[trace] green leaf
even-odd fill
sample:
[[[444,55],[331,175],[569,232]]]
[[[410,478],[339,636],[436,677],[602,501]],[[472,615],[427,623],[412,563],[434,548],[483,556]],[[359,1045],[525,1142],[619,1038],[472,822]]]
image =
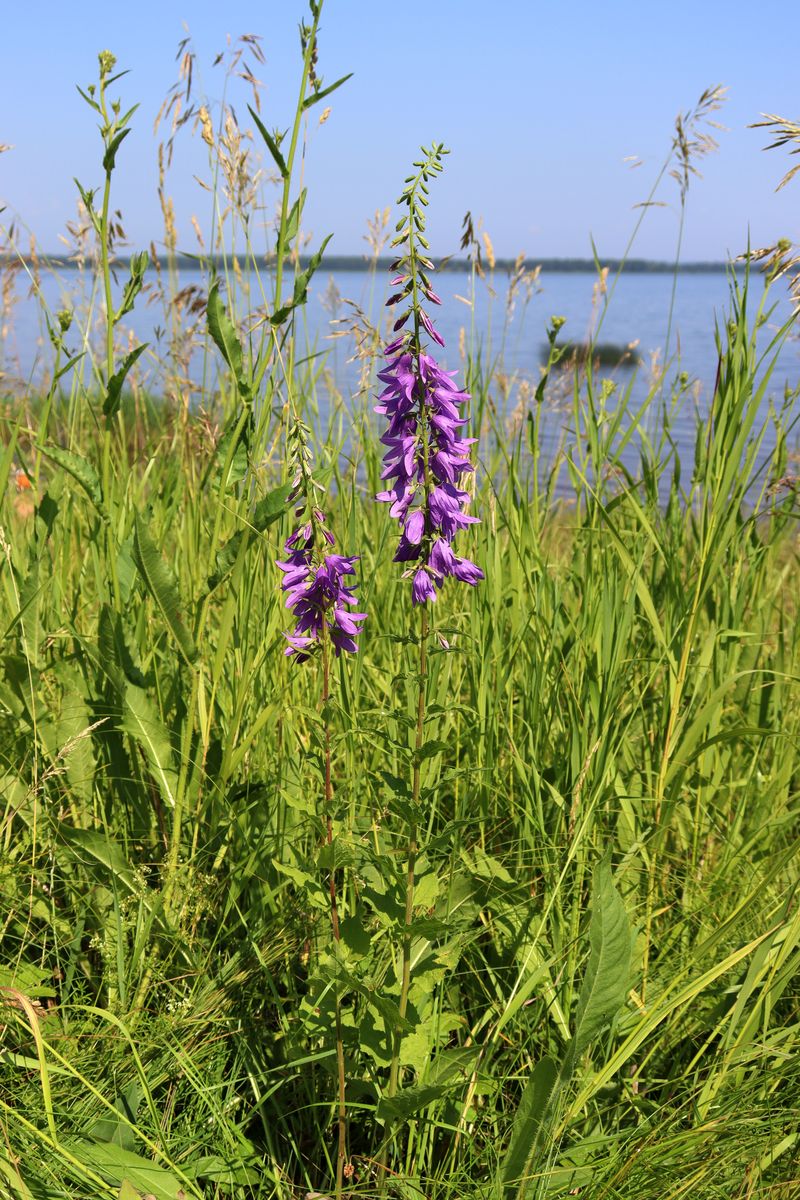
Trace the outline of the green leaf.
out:
[[[70,475],[84,490],[100,514],[105,518],[100,480],[92,464],[79,455],[55,445],[42,445],[38,447],[44,455],[53,461]]]
[[[514,1196],[523,1182],[532,1148],[537,1144],[540,1132],[545,1123],[558,1079],[558,1069],[552,1058],[544,1057],[536,1065],[530,1076],[515,1116],[510,1143],[500,1169],[499,1177],[505,1196]]]
[[[350,72],[326,88],[320,90],[315,92],[304,100],[303,107],[304,112],[318,102],[331,94],[351,78],[354,73]]]
[[[96,112],[100,113],[101,111],[99,104],[86,93],[80,86],[76,85],[76,89],[85,102],[93,108]]]
[[[246,1164],[240,1159],[224,1159],[217,1155],[208,1155],[194,1160],[185,1166],[186,1174],[193,1179],[199,1179],[228,1187],[258,1184],[261,1177],[255,1166]]]
[[[284,180],[288,178],[289,172],[285,161],[280,151],[276,140],[268,131],[252,107],[248,105],[248,110],[269,150]]]
[[[97,864],[104,869],[97,876],[105,883],[109,883],[109,877],[121,885],[128,893],[134,893],[136,889],[133,869],[127,859],[121,846],[109,834],[91,829],[73,827],[61,821],[57,826],[59,839],[69,847],[76,862],[94,869]]]
[[[111,417],[116,414],[120,407],[122,388],[126,377],[132,367],[150,343],[142,343],[126,355],[117,371],[108,380],[106,395],[103,405],[103,412],[106,417]]]
[[[137,1190],[158,1200],[182,1200],[187,1194],[180,1181],[173,1173],[149,1159],[112,1143],[97,1144],[70,1140],[64,1143],[78,1161],[95,1169],[112,1184],[122,1185],[126,1183]]]
[[[591,1042],[605,1030],[624,1003],[629,986],[632,939],[631,928],[623,903],[613,883],[609,854],[600,861],[594,872],[592,894],[592,914],[589,932],[590,956],[578,999],[573,1040],[575,1057],[579,1057]]]
[[[257,532],[262,533],[273,523],[283,515],[290,495],[293,489],[293,483],[286,483],[272,490],[256,503],[251,522],[253,527]]]
[[[249,398],[250,390],[243,374],[243,351],[235,326],[228,315],[219,295],[219,282],[215,280],[209,292],[207,303],[207,324],[209,332],[235,379],[239,390],[243,397]]]
[[[324,911],[328,909],[328,898],[320,882],[311,874],[299,867],[273,859],[273,866],[283,875],[292,881],[298,889],[302,890],[308,903],[314,908]]]
[[[92,734],[87,732],[93,722],[84,693],[84,689],[80,673],[66,661],[56,664],[55,673],[62,686],[61,712],[56,727],[56,736],[59,758],[63,761],[71,790],[86,806],[90,807],[96,768]]]
[[[510,1146],[497,1177],[501,1194],[507,1198],[527,1196],[529,1190],[524,1181],[532,1179],[542,1157],[548,1150],[547,1141],[558,1107],[559,1094],[574,1074],[578,1058],[593,1040],[606,1029],[624,1002],[628,990],[632,939],[631,929],[623,903],[613,883],[609,854],[605,854],[595,869],[592,890],[592,914],[589,931],[590,953],[576,1008],[575,1030],[559,1068],[549,1057],[540,1060],[533,1072],[525,1091],[515,1119]]]
[[[130,132],[130,128],[126,128],[117,133],[108,145],[103,158],[103,169],[108,173],[114,170],[115,164],[116,154],[121,144],[125,138]]]
[[[146,250],[131,256],[130,265],[130,276],[124,288],[121,304],[115,315],[115,323],[133,309],[136,297],[142,289],[144,273],[149,263],[149,255]]]
[[[220,548],[215,557],[215,573],[207,578],[207,587],[209,592],[213,591],[228,575],[232,570],[238,557],[245,535],[245,531],[238,531]]]
[[[317,252],[312,256],[307,267],[296,275],[294,283],[294,291],[292,301],[273,312],[270,321],[273,326],[279,326],[285,321],[293,309],[305,303],[307,296],[308,285],[314,273],[320,264],[326,247],[333,235],[327,235]]]
[[[307,189],[303,188],[298,198],[291,207],[287,219],[284,247],[286,253],[288,253],[291,241],[298,235],[299,224],[307,193]]]
[[[440,740],[432,739],[422,744],[418,750],[414,752],[413,758],[415,762],[420,762],[436,756],[441,753],[446,753],[448,749],[447,744]]]
[[[156,780],[163,799],[170,807],[174,807],[178,783],[174,766],[171,742],[155,706],[145,691],[137,685],[127,682],[124,690],[122,728],[134,738],[144,751],[151,772]]]
[[[225,485],[226,489],[234,487],[244,479],[247,473],[249,462],[250,436],[250,423],[249,421],[239,430]],[[215,476],[217,487],[221,482],[223,472],[230,453],[232,440],[236,434],[236,427],[239,423],[237,416],[222,435],[216,448],[214,457],[219,466]]]
[[[271,491],[256,504],[250,522],[252,530],[260,534],[281,517],[286,509],[286,504],[294,486],[290,482]],[[207,579],[208,590],[212,591],[224,580],[233,568],[239,553],[244,537],[248,530],[239,530],[218,551],[215,560],[215,573]]]
[[[18,1172],[19,1168],[15,1169],[7,1162],[0,1159],[0,1176],[4,1177],[8,1183],[11,1190],[9,1194],[15,1200],[33,1200],[33,1194],[29,1189]]]
[[[194,641],[179,616],[180,599],[177,586],[151,537],[145,522],[137,513],[134,519],[134,558],[147,588],[161,612],[187,664],[191,667],[198,656]]]
[[[115,1097],[114,1103],[118,1116],[107,1111],[86,1130],[87,1135],[95,1141],[114,1143],[127,1150],[137,1151],[137,1139],[133,1127],[136,1123],[139,1109],[144,1093],[140,1082],[137,1078]]]
[[[385,1122],[398,1120],[406,1121],[447,1093],[451,1088],[446,1084],[438,1085],[422,1085],[409,1087],[402,1090],[393,1097],[383,1096],[378,1103],[376,1113],[377,1120]]]
[[[117,1200],[141,1200],[141,1195],[133,1186],[128,1179],[124,1179],[120,1187]]]

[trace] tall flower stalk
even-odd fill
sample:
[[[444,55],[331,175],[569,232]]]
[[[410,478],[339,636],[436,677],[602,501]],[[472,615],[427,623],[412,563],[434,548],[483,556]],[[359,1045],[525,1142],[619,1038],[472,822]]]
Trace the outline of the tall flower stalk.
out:
[[[293,611],[296,623],[292,632],[286,634],[288,644],[285,653],[301,663],[318,656],[322,662],[322,698],[324,779],[323,807],[324,835],[331,854],[328,884],[332,935],[338,949],[341,938],[335,862],[333,851],[333,800],[330,715],[329,711],[331,648],[337,657],[343,652],[354,653],[357,649],[356,638],[366,614],[350,611],[357,602],[352,587],[344,583],[344,576],[354,575],[357,558],[329,553],[336,542],[318,502],[324,489],[313,477],[308,428],[295,413],[290,436],[290,460],[293,470],[291,501],[295,506],[296,527],[285,543],[286,560],[276,564],[283,573],[282,589],[286,595],[285,606]],[[335,1027],[337,1066],[337,1117],[338,1135],[335,1194],[338,1198],[342,1193],[347,1151],[346,1079],[341,1006],[338,992],[335,999]]]
[[[399,539],[394,561],[408,565],[404,574],[411,578],[411,604],[420,609],[418,683],[412,775],[412,814],[408,832],[405,907],[399,1006],[400,1026],[394,1033],[387,1097],[395,1096],[399,1082],[402,1027],[407,1014],[411,977],[411,952],[417,842],[417,815],[420,801],[430,623],[428,607],[449,577],[475,586],[484,574],[474,563],[455,554],[452,543],[459,531],[478,520],[467,513],[470,496],[460,485],[462,477],[473,470],[469,455],[474,439],[461,437],[469,395],[454,383],[454,372],[445,372],[422,344],[425,335],[441,347],[444,343],[425,306],[442,304],[429,279],[434,269],[424,231],[430,180],[441,172],[445,146],[434,143],[414,165],[417,173],[408,177],[398,203],[404,207],[392,245],[399,253],[392,265],[394,291],[386,304],[398,311],[393,330],[396,336],[385,348],[387,364],[378,376],[384,386],[375,410],[388,420],[381,441],[386,448],[381,479],[388,485],[375,498],[390,505],[390,514],[398,521]]]

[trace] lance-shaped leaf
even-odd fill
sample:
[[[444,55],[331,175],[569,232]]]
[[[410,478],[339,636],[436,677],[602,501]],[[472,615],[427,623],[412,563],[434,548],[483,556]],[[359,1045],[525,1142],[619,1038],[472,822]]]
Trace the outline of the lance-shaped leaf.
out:
[[[276,138],[268,131],[259,117],[252,107],[248,105],[248,109],[280,172],[282,179],[287,179],[289,174],[287,165],[280,151]]]
[[[103,159],[103,168],[108,173],[114,170],[115,164],[116,154],[122,142],[130,132],[130,128],[121,129],[113,138],[106,149]]]
[[[306,110],[331,94],[351,78],[353,73],[351,72],[346,75],[327,87],[314,92],[305,99],[303,103],[303,109]]]
[[[164,802],[170,807],[174,808],[178,785],[178,780],[174,765],[171,742],[155,705],[145,690],[127,681],[123,696],[122,729],[132,737],[143,750],[150,772],[155,780]]]
[[[532,1192],[535,1174],[548,1151],[549,1134],[557,1113],[560,1093],[575,1073],[578,1058],[609,1025],[623,1004],[628,990],[632,941],[631,929],[623,903],[613,883],[609,854],[595,868],[592,891],[592,914],[589,931],[590,953],[576,1008],[574,1033],[559,1067],[547,1057],[537,1063],[525,1089],[514,1123],[510,1145],[496,1178],[497,1194],[508,1200],[521,1200]]]
[[[216,279],[210,289],[207,302],[207,323],[209,332],[235,379],[239,391],[243,398],[249,399],[250,389],[243,373],[243,351],[237,332],[219,296],[219,284]]]
[[[185,1183],[186,1178],[181,1172],[181,1177],[150,1159],[122,1147],[112,1142],[91,1142],[75,1139],[65,1139],[63,1144],[73,1159],[87,1167],[91,1167],[116,1187],[122,1188],[123,1184],[129,1184],[137,1195],[150,1197],[154,1200],[185,1200],[200,1193]]]
[[[81,456],[52,444],[38,446],[41,452],[68,473],[84,490],[100,514],[105,518],[101,485],[99,478],[92,464]]]
[[[558,1081],[558,1068],[552,1058],[544,1057],[537,1063],[528,1080],[515,1117],[510,1144],[501,1165],[499,1179],[503,1195],[513,1196],[524,1178],[533,1147],[537,1144],[538,1136],[547,1118],[551,1100]]]
[[[74,827],[65,822],[59,822],[57,827],[59,839],[68,846],[78,862],[97,878],[107,883],[112,880],[129,893],[135,893],[137,889],[136,875],[121,845],[108,831]]]
[[[250,520],[250,527],[257,533],[262,533],[282,515],[293,487],[290,482],[271,491],[257,503]],[[217,587],[233,568],[240,550],[243,539],[248,530],[240,530],[225,543],[217,553],[215,561],[215,572],[207,581],[209,592]]]
[[[284,253],[287,254],[290,252],[291,243],[297,235],[307,193],[307,189],[303,188],[299,196],[290,209],[287,219],[284,243]]]
[[[132,367],[150,343],[142,343],[125,356],[118,370],[109,378],[103,408],[104,415],[108,418],[116,414],[120,407],[122,388],[126,377]]]
[[[132,310],[136,297],[142,289],[144,273],[149,263],[149,255],[146,250],[131,256],[130,265],[130,276],[125,285],[121,304],[115,315],[115,323]]]
[[[631,927],[622,901],[613,881],[609,854],[599,862],[594,872],[592,892],[592,914],[589,931],[590,954],[577,1005],[573,1041],[575,1057],[579,1057],[592,1041],[605,1030],[624,1003],[628,991],[632,940]]]
[[[218,465],[215,473],[216,487],[223,485],[226,490],[237,485],[245,478],[248,468],[250,444],[251,424],[249,420],[237,431],[239,423],[238,416],[235,414],[228,427],[223,433],[216,447],[213,461]],[[223,474],[230,455],[230,464],[223,484]],[[236,437],[235,445],[231,445]]]
[[[277,326],[283,323],[294,308],[305,303],[307,296],[308,285],[321,260],[326,247],[333,235],[328,235],[324,240],[318,251],[310,259],[307,267],[296,275],[294,285],[294,292],[292,301],[275,311],[270,318],[272,326]]]
[[[146,525],[138,513],[134,520],[134,558],[147,589],[156,603],[187,664],[191,666],[197,658],[197,649],[180,616],[180,600],[177,585],[152,538]]]

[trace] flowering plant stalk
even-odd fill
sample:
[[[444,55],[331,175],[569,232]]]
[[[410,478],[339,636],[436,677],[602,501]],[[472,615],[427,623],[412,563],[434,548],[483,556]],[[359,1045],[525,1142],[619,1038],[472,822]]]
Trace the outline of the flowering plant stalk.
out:
[[[462,476],[474,470],[468,455],[475,439],[462,437],[460,431],[467,422],[463,412],[469,396],[423,347],[423,334],[442,347],[445,343],[424,306],[442,304],[429,279],[435,267],[427,255],[429,244],[425,236],[425,210],[428,204],[428,181],[441,172],[445,146],[434,143],[414,165],[417,173],[408,177],[399,201],[404,207],[392,245],[399,253],[392,265],[394,291],[386,305],[399,310],[392,332],[397,335],[385,348],[387,364],[378,376],[384,386],[375,410],[388,420],[381,441],[386,448],[382,476],[388,487],[375,498],[390,505],[390,513],[399,523],[399,541],[393,561],[408,564],[406,575],[411,577],[411,605],[420,608],[418,683],[412,781],[412,813],[407,845],[406,892],[399,1008],[400,1021],[405,1021],[410,989],[412,930],[417,844],[417,814],[420,797],[427,675],[427,644],[430,631],[429,608],[448,576],[474,586],[485,576],[476,564],[455,554],[452,544],[458,532],[478,520],[467,513],[470,496],[460,485]],[[394,1036],[387,1094],[390,1099],[398,1090],[402,1033],[398,1027]]]
[[[333,847],[333,792],[331,766],[330,685],[331,647],[337,657],[343,652],[354,653],[357,649],[356,638],[366,614],[349,611],[357,602],[352,588],[343,582],[345,576],[353,575],[356,558],[327,552],[336,544],[317,499],[325,489],[313,478],[308,428],[295,413],[290,434],[289,458],[294,470],[290,499],[295,505],[296,528],[285,543],[286,560],[276,564],[283,573],[282,589],[286,595],[286,607],[292,609],[296,622],[294,630],[286,635],[288,643],[285,653],[300,663],[318,655],[322,661],[322,698],[324,777],[323,815],[327,847]],[[335,1195],[342,1195],[347,1149],[346,1081],[341,1006],[337,991],[335,1002],[335,1026],[338,1088],[337,1103],[338,1138]],[[332,854],[328,883],[332,935],[337,946],[341,939],[335,863]]]

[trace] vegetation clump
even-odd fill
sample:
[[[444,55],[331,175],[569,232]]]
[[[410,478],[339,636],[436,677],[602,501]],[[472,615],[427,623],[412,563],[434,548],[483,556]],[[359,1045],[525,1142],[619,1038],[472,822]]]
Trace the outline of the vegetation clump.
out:
[[[613,283],[587,345],[560,339],[564,319],[552,318],[538,378],[513,379],[478,337],[461,337],[462,388],[422,341],[443,342],[426,309],[435,303],[424,214],[444,147],[425,149],[401,196],[388,324],[357,308],[336,336],[351,339],[360,388],[344,397],[319,347],[306,345],[301,317],[328,240],[303,259],[305,127],[342,85],[319,76],[320,0],[309,0],[296,109],[282,132],[263,123],[251,61],[262,62],[258,39],[243,37],[222,65],[232,88],[248,87],[255,138],[278,175],[278,221],[256,247],[260,168],[233,106],[194,98],[191,47],[182,45],[180,90],[167,103],[174,137],[195,127],[207,147],[215,216],[202,241],[203,288],[180,287],[168,183],[171,140],[160,151],[167,259],[139,250],[115,285],[120,229],[113,175],[135,112],[109,96],[121,78],[107,51],[85,99],[101,122],[100,188],[80,187],[83,222],[74,229],[78,298],[69,312],[42,311],[52,353],[44,385],[18,388],[0,411],[0,1016],[0,1194],[19,1199],[295,1200],[304,1196],[535,1198],[791,1197],[797,1189],[800,997],[799,819],[800,657],[797,466],[790,449],[798,391],[776,379],[776,357],[797,319],[769,331],[770,286],[732,271],[714,394],[702,408],[676,362],[648,383],[644,401],[599,371],[612,348],[598,340]],[[685,196],[701,126],[720,99],[714,88],[678,122],[669,160]],[[137,343],[125,319],[143,297],[165,306],[161,345]],[[556,452],[544,452],[558,376],[569,381]],[[470,216],[464,226],[474,296],[484,272]],[[372,273],[391,234],[381,213],[371,228]],[[678,457],[677,420],[693,422],[693,462]],[[158,352],[161,392],[155,402],[142,373]]]

